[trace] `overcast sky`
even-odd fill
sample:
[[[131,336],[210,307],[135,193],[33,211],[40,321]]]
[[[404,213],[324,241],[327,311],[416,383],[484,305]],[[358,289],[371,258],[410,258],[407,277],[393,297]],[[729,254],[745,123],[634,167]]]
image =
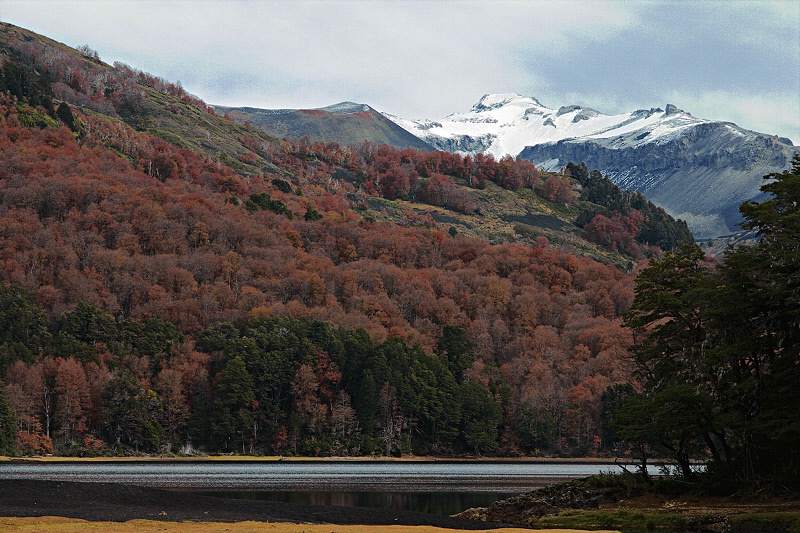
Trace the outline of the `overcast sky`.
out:
[[[173,82],[179,80],[187,90],[211,104],[273,108],[313,108],[350,100],[407,118],[440,118],[455,112],[467,111],[484,93],[513,92],[536,97],[550,108],[573,104],[588,106],[609,114],[674,104],[700,118],[731,121],[749,129],[785,136],[800,144],[800,4],[797,0],[603,1],[576,0],[376,1],[299,1],[116,1],[0,0],[0,18],[73,46],[88,44],[107,62],[120,61]]]

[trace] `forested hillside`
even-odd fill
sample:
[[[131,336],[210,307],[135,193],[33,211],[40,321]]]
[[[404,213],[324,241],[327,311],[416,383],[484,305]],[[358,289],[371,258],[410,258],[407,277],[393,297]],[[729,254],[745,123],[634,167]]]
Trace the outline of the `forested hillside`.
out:
[[[0,446],[10,452],[79,454],[177,451],[192,448],[215,452],[331,454],[396,453],[597,453],[605,447],[601,397],[608,388],[631,379],[625,356],[632,334],[620,324],[633,299],[633,278],[613,266],[661,252],[648,240],[631,241],[649,222],[627,211],[624,242],[602,249],[583,240],[579,229],[555,232],[520,229],[514,239],[498,238],[476,222],[498,208],[489,197],[545,207],[561,223],[598,206],[581,197],[578,181],[561,174],[543,175],[528,162],[361,145],[353,149],[331,143],[281,142],[224,118],[178,87],[122,65],[109,67],[87,48],[76,52],[4,24],[0,108],[0,364],[6,394],[0,394],[0,425],[17,429],[14,438],[0,440]],[[523,210],[521,225],[529,228],[536,219]],[[562,247],[552,247],[546,235],[562,240]]]

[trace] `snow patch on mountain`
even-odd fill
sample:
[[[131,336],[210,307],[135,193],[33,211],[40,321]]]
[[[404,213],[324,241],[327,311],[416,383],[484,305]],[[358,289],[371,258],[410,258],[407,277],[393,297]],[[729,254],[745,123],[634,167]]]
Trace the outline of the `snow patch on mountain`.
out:
[[[388,118],[403,128],[438,148],[454,152],[471,152],[480,151],[498,158],[508,155],[516,156],[527,146],[570,139],[610,138],[641,130],[641,135],[626,140],[632,147],[653,142],[662,142],[680,134],[681,130],[710,121],[695,118],[671,104],[666,105],[666,111],[659,109],[642,110],[616,115],[607,115],[591,108],[575,105],[563,106],[556,110],[546,107],[535,98],[511,93],[484,95],[467,113],[455,113],[438,120],[410,120],[387,114]]]
[[[319,110],[326,111],[333,113],[338,113],[351,114],[361,112],[367,112],[372,109],[367,105],[347,101],[317,109]]]

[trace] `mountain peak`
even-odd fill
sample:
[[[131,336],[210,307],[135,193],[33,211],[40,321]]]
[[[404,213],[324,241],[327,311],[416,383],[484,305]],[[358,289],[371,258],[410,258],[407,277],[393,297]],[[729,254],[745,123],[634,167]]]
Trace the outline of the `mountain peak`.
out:
[[[522,96],[516,93],[502,93],[490,94],[486,93],[472,108],[473,112],[487,111],[499,108],[511,103],[519,103],[527,105],[543,106],[535,97]]]
[[[219,112],[226,113],[234,120],[241,123],[245,122],[277,138],[296,139],[308,137],[314,142],[336,142],[343,146],[352,145],[361,145],[365,140],[379,145],[386,144],[402,149],[410,147],[426,151],[433,150],[431,146],[382,115],[366,104],[346,101],[319,108],[271,110],[252,108],[237,108],[218,106]]]
[[[685,113],[685,111],[672,104],[667,104],[666,107],[665,112],[665,116],[669,116],[674,114]]]

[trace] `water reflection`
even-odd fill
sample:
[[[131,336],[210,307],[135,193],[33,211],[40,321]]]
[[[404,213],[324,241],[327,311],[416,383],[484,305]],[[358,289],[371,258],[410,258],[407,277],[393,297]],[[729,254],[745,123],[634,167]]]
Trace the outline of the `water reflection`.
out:
[[[472,507],[485,507],[496,501],[513,495],[513,493],[484,493],[478,492],[456,493],[360,492],[302,491],[278,491],[274,492],[254,491],[220,491],[208,492],[204,491],[203,494],[238,499],[273,501],[298,504],[369,507],[398,510],[405,510],[444,515],[451,515]]]
[[[549,484],[603,472],[620,471],[615,465],[591,463],[465,462],[327,462],[284,461],[280,462],[140,462],[74,463],[0,463],[0,478],[117,483],[217,493],[232,497],[330,505],[378,507],[411,510],[442,514],[452,514],[470,507],[485,506],[506,495],[520,493]]]

